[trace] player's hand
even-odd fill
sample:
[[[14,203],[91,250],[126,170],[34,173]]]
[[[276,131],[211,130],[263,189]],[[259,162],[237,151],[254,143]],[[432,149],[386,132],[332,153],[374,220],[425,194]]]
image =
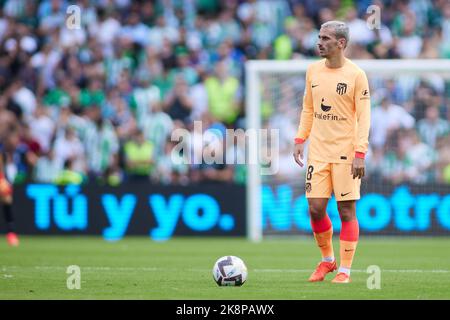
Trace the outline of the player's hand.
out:
[[[352,164],[351,171],[352,176],[353,174],[353,179],[357,178],[361,179],[365,174],[365,162],[363,158],[357,158],[355,157]]]
[[[296,162],[300,167],[303,167],[304,165],[302,161],[299,159],[303,159],[304,149],[304,143],[299,143],[294,145],[294,151],[293,155]]]

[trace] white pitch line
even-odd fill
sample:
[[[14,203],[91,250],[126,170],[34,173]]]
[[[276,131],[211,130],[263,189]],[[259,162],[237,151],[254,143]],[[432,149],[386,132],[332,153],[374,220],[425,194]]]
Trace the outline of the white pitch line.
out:
[[[171,268],[149,267],[117,267],[95,266],[80,266],[81,270],[90,271],[144,271],[155,272],[171,270],[176,272],[180,268]],[[398,273],[450,273],[450,270],[438,269],[381,269],[381,272]],[[314,269],[250,269],[251,272],[272,273],[305,273],[312,272]],[[22,266],[3,266],[1,271],[5,272],[11,269],[21,269],[32,268],[40,270],[64,270],[68,268],[64,266],[32,266],[28,267]],[[191,268],[185,270],[192,272],[208,272],[212,270],[208,269]],[[367,270],[361,269],[352,269],[351,272],[363,273],[367,273]]]

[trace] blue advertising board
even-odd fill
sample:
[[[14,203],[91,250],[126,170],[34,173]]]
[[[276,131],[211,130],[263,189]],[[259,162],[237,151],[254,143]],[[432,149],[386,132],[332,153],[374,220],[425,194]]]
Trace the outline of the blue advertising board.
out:
[[[425,186],[397,185],[367,185],[362,188],[361,197],[357,202],[356,212],[362,234],[438,235],[450,235],[450,186],[429,185]],[[308,203],[303,191],[297,187],[287,184],[280,184],[273,186],[265,185],[262,192],[263,204],[263,228],[267,234],[312,233],[308,211]],[[340,232],[341,225],[336,201],[334,197],[328,203],[327,212],[333,224],[334,230]]]
[[[54,185],[42,184],[31,184],[15,187],[14,196],[14,207],[17,229],[21,234],[81,234],[100,235],[109,240],[117,240],[127,235],[147,235],[156,240],[165,240],[177,235],[188,236],[244,236],[246,232],[246,186],[230,184],[195,185],[185,186],[164,186],[141,183],[139,184],[125,184],[118,187],[103,187],[95,185],[58,187]],[[357,215],[362,235],[374,234],[387,235],[450,235],[450,186],[423,186],[399,185],[367,185],[362,188],[361,198],[357,203]],[[287,184],[272,185],[264,185],[262,190],[263,230],[264,234],[311,234],[311,227],[309,218],[307,201],[300,187]],[[336,202],[332,197],[327,209],[335,230],[339,233],[341,225]]]
[[[59,187],[49,184],[31,184],[16,187],[14,193],[17,231],[27,234],[98,234],[109,240],[121,239],[126,234],[147,235],[156,240],[166,240],[175,235],[216,235],[220,236],[237,235],[245,235],[245,187],[234,185],[202,185],[183,187],[153,185],[144,183],[122,185],[116,188],[92,185]]]

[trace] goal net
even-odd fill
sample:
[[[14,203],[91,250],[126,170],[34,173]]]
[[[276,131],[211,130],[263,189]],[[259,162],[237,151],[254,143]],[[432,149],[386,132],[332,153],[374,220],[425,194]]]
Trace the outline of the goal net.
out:
[[[375,234],[384,235],[450,235],[450,60],[354,60],[366,73],[370,82],[372,115],[369,152],[366,157],[366,177],[362,180],[361,199],[356,203],[361,235]],[[304,189],[306,164],[302,169],[295,163],[293,157],[293,141],[296,134],[302,108],[302,101],[305,85],[305,70],[315,60],[293,60],[289,61],[249,61],[246,65],[246,104],[247,128],[277,130],[279,139],[275,150],[271,150],[271,162],[275,167],[268,173],[262,170],[261,164],[248,164],[247,199],[248,237],[254,241],[260,241],[264,236],[312,234]],[[336,202],[333,196],[326,209],[338,234],[340,229],[340,221]],[[249,148],[250,156],[259,157],[267,146],[261,140]],[[305,162],[308,156],[306,147]]]

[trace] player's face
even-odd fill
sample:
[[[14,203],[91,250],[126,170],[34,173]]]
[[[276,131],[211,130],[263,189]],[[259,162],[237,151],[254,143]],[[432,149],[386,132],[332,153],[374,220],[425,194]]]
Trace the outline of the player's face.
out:
[[[339,42],[336,38],[331,28],[321,28],[318,37],[318,42],[317,44],[319,55],[324,58],[329,58],[333,56],[339,52],[341,46]]]

